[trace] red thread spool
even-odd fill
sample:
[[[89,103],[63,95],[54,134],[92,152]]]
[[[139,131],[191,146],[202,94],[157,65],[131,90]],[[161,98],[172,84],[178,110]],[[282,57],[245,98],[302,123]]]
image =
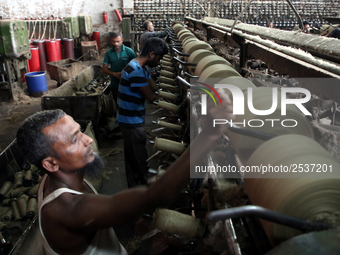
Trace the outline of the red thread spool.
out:
[[[39,48],[35,46],[30,46],[31,57],[32,58],[28,60],[29,70],[29,72],[33,72],[40,71],[39,51]]]
[[[74,46],[73,39],[70,39],[64,38],[63,41],[64,55],[64,59],[74,59]]]
[[[107,12],[104,11],[103,13],[104,23],[108,23],[108,21]]]
[[[38,47],[39,51],[39,57],[40,67],[40,71],[45,71],[47,70],[46,51],[45,41],[41,40],[33,40],[33,44]]]
[[[94,31],[92,35],[91,40],[95,40],[97,43],[98,51],[100,54],[100,32],[98,31]]]
[[[57,42],[54,40],[45,40],[46,49],[46,53],[48,62],[58,61],[59,59],[59,53],[57,49]]]
[[[58,53],[59,60],[62,60],[62,50],[61,39],[56,39],[56,42],[57,50],[59,54]]]
[[[115,12],[119,21],[122,21],[122,18],[118,10],[119,9],[115,9]]]

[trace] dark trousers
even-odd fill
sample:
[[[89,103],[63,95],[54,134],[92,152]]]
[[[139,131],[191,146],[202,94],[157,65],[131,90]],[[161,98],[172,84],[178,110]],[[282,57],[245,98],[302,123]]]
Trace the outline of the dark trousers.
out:
[[[124,141],[124,147],[125,167],[127,182],[129,188],[132,187],[143,184],[146,184],[148,167],[146,162],[147,158],[146,141],[146,135],[145,131],[144,126],[131,128],[127,127],[120,126]]]
[[[111,87],[111,92],[113,96],[114,101],[117,107],[117,101],[118,91],[118,87],[114,88],[115,87]]]

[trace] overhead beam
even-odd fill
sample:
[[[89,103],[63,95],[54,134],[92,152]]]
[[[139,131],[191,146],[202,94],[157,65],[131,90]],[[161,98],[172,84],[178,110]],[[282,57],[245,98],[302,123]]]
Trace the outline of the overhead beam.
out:
[[[247,58],[254,58],[263,60],[270,68],[282,74],[288,74],[292,77],[296,78],[300,86],[306,88],[312,93],[324,99],[331,99],[340,104],[340,76],[332,73],[325,70],[283,53],[269,48],[259,44],[247,41]]]
[[[240,24],[237,24],[231,34],[231,27],[225,27],[218,24],[211,23],[204,20],[198,20],[191,18],[185,18],[197,27],[207,32],[208,37],[212,38],[214,37],[224,41],[233,46],[240,47],[236,43],[236,39],[241,37],[245,40],[245,44],[243,48],[241,54],[244,63],[245,59],[257,58],[266,62],[270,68],[275,70],[282,74],[286,74],[299,80],[299,84],[313,93],[325,99],[330,99],[340,103],[340,65],[330,62],[326,60],[317,58],[301,50],[279,44],[271,40],[263,39],[263,33],[269,29],[261,27],[256,30],[253,29],[251,34],[246,33],[250,28],[246,26],[257,27],[259,26],[243,24],[248,30],[243,29],[242,32],[239,28]],[[335,53],[340,55],[340,47],[337,48],[330,52],[328,46],[318,45],[319,52],[328,51],[325,56]],[[301,34],[300,43],[294,42],[297,45],[307,47],[311,42],[303,42],[302,38],[310,38],[315,36]],[[273,36],[279,33],[288,32],[296,38],[297,36],[295,32],[276,30],[274,32],[270,31],[269,35]],[[254,34],[254,31],[260,31],[261,36]],[[315,37],[320,40],[324,42],[323,38]],[[290,39],[286,41],[294,41],[294,37]],[[227,19],[228,24],[233,25]],[[339,45],[340,46],[340,40],[338,40]]]

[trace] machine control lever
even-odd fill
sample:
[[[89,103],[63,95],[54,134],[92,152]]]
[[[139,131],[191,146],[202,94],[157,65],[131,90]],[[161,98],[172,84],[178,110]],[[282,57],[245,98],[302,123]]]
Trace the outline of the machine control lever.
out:
[[[240,207],[221,210],[210,212],[208,215],[208,220],[212,221],[216,221],[230,219],[253,216],[266,220],[297,229],[306,232],[327,230],[333,227],[329,224],[318,222],[312,222],[305,220],[300,219],[279,213],[259,206],[248,205],[246,206],[242,206]]]

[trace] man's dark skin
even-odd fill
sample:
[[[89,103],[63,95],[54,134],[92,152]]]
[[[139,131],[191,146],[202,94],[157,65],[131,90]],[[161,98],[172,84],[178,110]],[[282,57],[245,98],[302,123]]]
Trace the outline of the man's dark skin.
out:
[[[154,32],[154,27],[152,22],[149,22],[147,26],[147,31],[152,32]]]
[[[153,52],[151,52],[145,57],[141,55],[138,57],[136,59],[141,66],[141,67],[145,67],[147,65],[150,67],[154,67],[158,65],[159,62],[163,56],[156,56],[156,59]],[[111,39],[111,43],[113,47],[116,50],[117,54],[120,50],[123,42],[123,38],[119,36]],[[121,78],[121,72],[113,72],[109,70],[108,65],[104,64],[103,63],[102,72],[109,75],[114,76],[119,79]],[[152,92],[153,95],[149,94],[149,90],[144,92],[148,93],[149,98],[147,97],[146,97],[150,102],[154,101],[159,98],[153,93]],[[150,92],[158,90],[157,89],[156,85],[153,79],[149,79],[148,82],[152,90],[153,91]],[[143,95],[147,96],[146,94]],[[149,99],[150,97],[151,101]]]
[[[120,36],[110,39],[112,46],[117,53],[119,53],[121,49],[123,42],[124,39]],[[120,80],[121,77],[121,72],[115,72],[111,71],[108,67],[108,65],[104,64],[103,63],[102,72],[111,76],[113,76]]]
[[[159,63],[163,56],[157,56],[153,53],[155,52],[151,52],[146,56],[140,55],[135,59],[140,65],[143,69],[146,66],[152,67],[156,67]],[[152,92],[157,90],[157,87],[153,79],[151,78],[148,80],[149,86],[141,87],[140,89],[144,95],[146,99],[150,102],[152,102],[160,98]]]
[[[163,206],[175,200],[182,189],[186,187],[190,179],[190,160],[198,160],[204,157],[208,151],[227,129],[224,124],[212,129],[212,122],[214,118],[233,119],[231,104],[227,96],[220,90],[223,106],[214,106],[214,104],[208,104],[208,113],[205,123],[207,127],[195,139],[190,146],[192,155],[190,159],[190,149],[187,149],[179,159],[171,165],[163,176],[149,187],[139,187],[122,191],[111,196],[94,194],[84,181],[84,174],[77,170],[94,161],[95,157],[92,148],[92,139],[80,131],[80,126],[70,116],[66,115],[53,124],[43,129],[43,133],[49,137],[53,137],[55,141],[53,147],[58,156],[48,156],[42,160],[42,165],[49,173],[44,186],[44,198],[54,191],[60,188],[69,188],[86,194],[78,195],[64,193],[42,208],[41,219],[42,228],[48,242],[53,250],[58,253],[68,255],[80,254],[86,250],[97,230],[117,225],[122,225],[133,222],[142,214],[158,207]],[[152,93],[151,88],[145,88],[147,94]],[[141,58],[141,63],[149,61],[145,59]]]

